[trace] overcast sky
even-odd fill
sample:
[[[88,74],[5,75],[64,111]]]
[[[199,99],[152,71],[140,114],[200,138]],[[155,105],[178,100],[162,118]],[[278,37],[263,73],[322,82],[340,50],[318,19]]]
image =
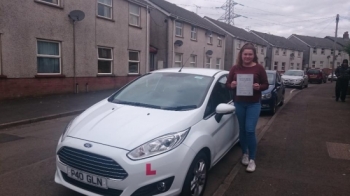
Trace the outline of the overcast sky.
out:
[[[345,31],[350,31],[350,0],[264,0],[235,0],[239,5],[234,6],[236,13],[248,18],[240,17],[234,19],[235,26],[248,30],[254,30],[277,35],[287,37],[294,33],[295,34],[314,36],[318,37],[333,36],[335,35],[335,22],[336,14],[340,14],[338,36],[342,37]],[[223,6],[227,0],[166,0],[168,1],[196,13],[197,10],[200,16],[207,16],[217,20],[225,13],[223,9],[217,8]],[[196,8],[196,6],[200,6],[202,8]]]

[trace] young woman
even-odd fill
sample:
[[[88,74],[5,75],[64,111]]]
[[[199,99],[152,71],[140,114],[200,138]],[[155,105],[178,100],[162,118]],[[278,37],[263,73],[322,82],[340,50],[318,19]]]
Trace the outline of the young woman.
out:
[[[258,120],[260,115],[261,107],[260,100],[261,96],[261,92],[267,89],[269,85],[266,72],[262,65],[258,64],[258,59],[257,55],[256,50],[253,44],[247,43],[241,49],[238,56],[236,65],[233,66],[230,71],[229,76],[226,83],[227,87],[233,89],[235,95],[234,98],[234,102],[236,109],[236,114],[239,122],[240,132],[239,137],[243,155],[242,160],[242,164],[247,166],[246,170],[249,172],[255,171],[256,166],[255,162],[255,158],[257,146],[255,131]],[[236,94],[237,84],[237,74],[252,74],[253,78],[253,83],[252,87],[253,91],[253,95],[249,96],[240,96]]]

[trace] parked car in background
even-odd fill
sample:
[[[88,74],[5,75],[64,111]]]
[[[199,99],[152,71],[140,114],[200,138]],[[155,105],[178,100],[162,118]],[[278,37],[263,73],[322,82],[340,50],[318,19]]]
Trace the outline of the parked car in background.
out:
[[[261,102],[262,106],[262,111],[267,111],[271,113],[272,115],[276,113],[277,107],[283,105],[285,96],[285,87],[282,81],[281,82],[281,77],[279,73],[276,71],[266,70],[268,78],[269,85],[268,89],[262,92]]]
[[[328,81],[331,81],[332,79],[332,74],[329,74],[328,77]],[[337,79],[337,77],[334,73],[333,75],[333,81],[336,81]]]
[[[205,190],[209,169],[216,165],[219,161],[238,141],[239,127],[233,103],[233,93],[226,86],[228,71],[209,69],[183,68],[180,73],[178,68],[159,70],[140,77],[122,88],[114,94],[89,108],[69,123],[58,142],[57,150],[55,182],[86,195],[118,195],[122,196],[139,195],[145,196],[158,195],[166,196],[181,195],[202,195]]]
[[[297,87],[301,89],[309,87],[308,86],[308,77],[304,72],[303,70],[287,70],[282,76],[282,81],[285,86],[292,87]]]
[[[320,84],[323,82],[324,83],[328,82],[327,81],[327,77],[326,75],[322,70],[318,69],[310,69],[305,73],[307,73],[308,79],[310,83],[316,82]]]

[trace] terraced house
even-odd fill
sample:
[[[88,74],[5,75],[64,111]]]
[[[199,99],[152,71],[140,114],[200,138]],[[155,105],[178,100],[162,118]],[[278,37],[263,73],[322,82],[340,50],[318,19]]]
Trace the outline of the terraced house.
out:
[[[334,49],[334,42],[329,39],[315,37],[292,34],[288,39],[304,48],[304,58],[303,62],[306,69],[315,68],[322,69],[328,72],[332,69],[333,59],[333,54],[335,54],[335,67],[339,66],[344,58],[349,58],[349,55],[344,52],[342,46],[338,44],[335,44],[335,52]]]
[[[0,99],[48,94],[74,92],[82,92],[94,90],[108,89],[120,87],[141,74],[146,73],[148,68],[149,40],[148,22],[149,18],[149,5],[141,0],[24,0],[10,0],[0,2],[0,41],[1,55],[0,66]],[[75,21],[74,26],[69,14],[74,10],[81,10],[85,16],[83,20]]]
[[[303,70],[303,48],[298,45],[283,37],[256,31],[251,31],[252,35],[253,34],[265,42],[270,46],[272,51],[268,56],[272,63],[271,70],[276,70],[280,72],[283,72],[288,70],[291,69]]]
[[[180,7],[176,5],[163,0],[147,0],[155,9],[151,11],[150,22],[151,31],[150,36],[151,53],[150,54],[150,65],[152,69],[156,69],[176,67],[180,67],[183,65],[187,67],[200,67],[222,69],[224,68],[225,48],[225,33],[220,30],[204,19],[196,14]]]
[[[263,41],[252,34],[243,29],[230,25],[208,17],[203,17],[208,21],[226,33],[226,37],[225,58],[225,69],[228,70],[236,63],[239,52],[241,48],[245,43],[249,42],[254,44],[257,50],[257,54],[259,63],[268,69],[271,62],[267,57],[269,52],[268,48],[268,44]]]

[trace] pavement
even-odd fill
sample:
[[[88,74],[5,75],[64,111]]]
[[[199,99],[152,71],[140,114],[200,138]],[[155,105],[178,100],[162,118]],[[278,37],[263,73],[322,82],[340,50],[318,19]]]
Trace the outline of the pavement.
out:
[[[82,112],[89,107],[114,93],[118,89],[111,89],[113,90],[94,91],[94,92],[75,94],[64,94],[35,97],[20,98],[8,100],[0,101],[0,129],[7,128],[23,124],[25,124],[67,116],[81,113]]]
[[[315,86],[313,88],[305,89],[294,96],[283,108],[274,119],[270,127],[260,141],[258,147],[256,162],[257,168],[254,173],[247,173],[244,166],[238,163],[233,167],[230,175],[226,178],[230,181],[228,188],[225,192],[217,195],[234,196],[278,196],[299,195],[350,196],[350,99],[348,98],[347,102],[335,102],[334,93],[335,84],[328,83]]]

